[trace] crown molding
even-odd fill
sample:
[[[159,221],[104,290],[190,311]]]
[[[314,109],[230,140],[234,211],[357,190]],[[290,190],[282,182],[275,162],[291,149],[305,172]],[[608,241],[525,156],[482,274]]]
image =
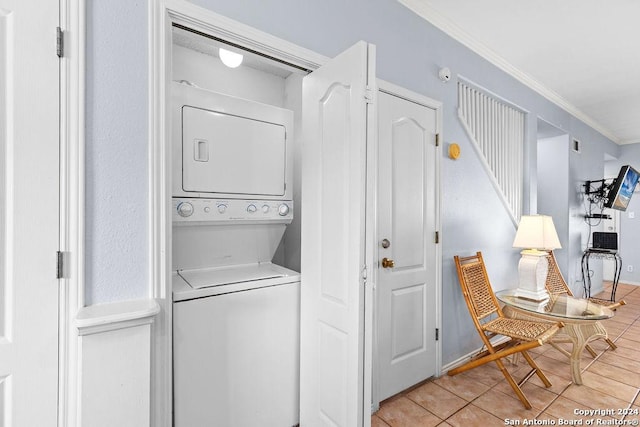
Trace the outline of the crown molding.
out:
[[[517,80],[566,111],[618,145],[626,143],[622,141],[609,129],[603,126],[555,92],[514,66],[487,46],[479,42],[468,33],[430,6],[423,0],[399,0],[397,1],[445,33]]]

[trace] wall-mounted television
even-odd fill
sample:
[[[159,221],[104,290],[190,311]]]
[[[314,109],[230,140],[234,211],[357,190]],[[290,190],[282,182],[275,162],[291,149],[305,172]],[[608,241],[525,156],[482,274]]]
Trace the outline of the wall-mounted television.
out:
[[[640,173],[632,167],[628,165],[626,165],[621,168],[619,173],[607,195],[607,199],[603,207],[625,211],[627,208],[636,186],[640,178]]]

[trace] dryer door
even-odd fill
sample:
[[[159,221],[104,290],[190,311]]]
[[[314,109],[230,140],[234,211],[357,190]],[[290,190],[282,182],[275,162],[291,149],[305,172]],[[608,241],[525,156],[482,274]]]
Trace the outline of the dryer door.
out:
[[[182,140],[183,190],[189,192],[250,195],[254,196],[283,196],[285,192],[286,131],[284,125],[231,114],[188,106],[183,106],[182,111]]]

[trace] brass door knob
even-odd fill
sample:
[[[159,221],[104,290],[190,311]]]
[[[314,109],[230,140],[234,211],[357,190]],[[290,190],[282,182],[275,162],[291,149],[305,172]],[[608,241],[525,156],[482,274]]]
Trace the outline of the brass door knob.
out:
[[[394,260],[390,259],[389,259],[385,257],[385,258],[382,259],[382,267],[385,268],[393,268],[394,266]]]

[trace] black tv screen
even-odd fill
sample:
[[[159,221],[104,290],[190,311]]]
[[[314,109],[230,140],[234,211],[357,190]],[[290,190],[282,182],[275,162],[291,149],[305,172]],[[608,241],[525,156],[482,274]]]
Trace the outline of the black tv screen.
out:
[[[617,178],[614,182],[612,187],[607,196],[607,200],[603,207],[625,211],[627,208],[636,186],[640,178],[640,173],[632,167],[628,165],[626,165],[621,168]]]

